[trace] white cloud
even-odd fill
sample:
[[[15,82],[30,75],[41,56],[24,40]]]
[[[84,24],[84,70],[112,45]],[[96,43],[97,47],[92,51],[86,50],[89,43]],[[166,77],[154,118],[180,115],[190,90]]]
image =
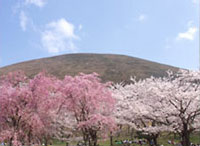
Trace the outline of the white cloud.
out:
[[[66,20],[63,18],[56,21],[54,21],[46,25],[45,29],[42,33],[41,37],[41,41],[43,48],[48,49],[46,50],[50,53],[59,53],[64,51],[75,52],[76,52],[77,48],[73,42],[73,40],[75,40],[79,38],[74,32],[74,25],[70,23]]]
[[[83,26],[80,24],[78,28],[80,32],[81,29],[82,31]]]
[[[193,3],[196,4],[198,3],[198,0],[192,0]]]
[[[27,17],[26,12],[25,14],[25,9],[27,13],[27,11],[26,7],[29,5],[34,5],[38,7],[42,7],[46,4],[47,0],[20,0],[22,1],[18,1],[15,6],[12,7],[12,10],[15,15],[17,14],[18,15],[19,13],[20,26],[24,32],[25,31],[27,30],[27,25],[29,24],[35,31],[36,29],[36,28],[32,19],[30,18],[32,17]]]
[[[146,20],[147,18],[148,17],[144,14],[141,14],[140,16],[139,14],[138,21],[142,22]]]
[[[20,20],[20,25],[23,31],[26,31],[28,19],[24,11],[21,11],[20,14],[19,18]]]
[[[186,40],[190,40],[190,41],[194,40],[196,34],[198,30],[197,27],[196,27],[192,26],[194,27],[189,27],[187,31],[182,33],[179,33],[176,39],[179,40],[185,39]]]
[[[29,27],[29,30],[32,30],[36,32],[39,31],[35,25],[34,24],[34,23],[30,17],[28,17],[25,11],[21,11],[19,14],[20,26],[23,31],[26,31]]]
[[[31,4],[35,5],[39,7],[43,7],[45,5],[46,1],[47,0],[25,0],[25,4]]]

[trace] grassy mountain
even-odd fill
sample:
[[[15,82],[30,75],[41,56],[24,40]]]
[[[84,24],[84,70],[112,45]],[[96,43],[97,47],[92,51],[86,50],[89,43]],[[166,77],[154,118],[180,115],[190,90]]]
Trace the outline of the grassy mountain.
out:
[[[142,78],[146,78],[152,76],[152,75],[158,77],[166,75],[166,71],[169,69],[175,71],[179,68],[174,67],[153,62],[141,59],[123,55],[98,54],[68,54],[64,55],[46,58],[38,59],[11,65],[6,67],[0,68],[0,75],[5,74],[12,71],[19,70],[23,70],[30,77],[32,77],[40,71],[45,70],[50,73],[62,79],[66,75],[76,75],[80,72],[89,73],[95,72],[99,73],[103,81],[112,81],[116,82],[127,81],[129,80],[130,76],[135,76],[139,79]]]

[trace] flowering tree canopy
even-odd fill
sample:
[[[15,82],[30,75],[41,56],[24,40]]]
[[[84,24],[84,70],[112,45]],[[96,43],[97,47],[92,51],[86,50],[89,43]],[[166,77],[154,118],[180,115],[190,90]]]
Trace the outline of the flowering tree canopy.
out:
[[[106,84],[99,82],[101,81],[96,73],[86,75],[86,74],[81,73],[80,75],[73,77],[69,76],[65,76],[65,77],[60,86],[60,90],[62,93],[62,97],[60,100],[60,112],[67,112],[71,113],[76,122],[75,128],[80,129],[83,135],[83,137],[84,141],[90,145],[92,145],[96,146],[97,142],[97,132],[100,131],[105,133],[105,132],[113,130],[114,126],[115,126],[114,121],[112,117],[112,113],[114,108],[115,101],[112,97],[111,93],[108,89],[107,87],[110,83],[104,83]]]
[[[171,131],[179,133],[182,138],[183,146],[189,146],[190,142],[190,134],[194,131],[200,128],[200,72],[181,70],[175,74],[169,71],[167,77],[159,78],[153,77],[138,81],[131,79],[132,83],[127,85],[119,84],[115,85],[110,89],[110,83],[101,83],[100,79],[96,73],[86,75],[82,73],[76,77],[66,76],[62,81],[43,72],[36,75],[33,79],[29,79],[20,71],[10,73],[1,77],[0,78],[0,141],[6,141],[15,146],[25,144],[29,145],[33,142],[38,143],[43,139],[47,139],[53,136],[61,140],[66,140],[74,131],[81,130],[85,144],[89,144],[89,146],[97,146],[98,133],[105,134],[111,132],[115,129],[115,122],[114,117],[119,124],[127,124],[131,126],[146,135],[157,144],[156,140],[159,134],[164,131]]]
[[[200,90],[199,86],[200,80],[200,72],[181,70],[176,74],[171,73],[173,72],[168,72],[168,77],[158,78],[152,77],[147,79],[138,81],[132,80],[134,82],[132,84],[123,86],[118,84],[114,90],[115,97],[118,99],[117,108],[118,109],[116,117],[118,117],[119,121],[128,123],[132,125],[136,128],[142,129],[144,131],[152,133],[156,133],[165,130],[178,132],[182,138],[183,144],[185,146],[189,146],[189,137],[190,133],[199,128],[200,124],[199,122],[200,118]]]
[[[113,91],[113,95],[116,99],[117,100],[115,112],[114,112],[116,119],[117,123],[121,125],[128,125],[135,129],[136,130],[146,138],[150,144],[151,140],[154,140],[154,143],[157,144],[157,139],[160,133],[168,130],[168,127],[159,123],[152,114],[156,108],[150,104],[146,104],[147,101],[146,98],[151,98],[148,92],[149,86],[145,86],[148,85],[142,81],[140,81],[136,82],[133,78],[132,80],[133,84],[126,85],[120,84],[114,85],[112,89]],[[153,103],[154,99],[152,96],[153,100],[153,101],[150,102]]]
[[[52,113],[49,107],[52,107],[52,103],[55,98],[52,97],[57,94],[53,94],[56,89],[55,83],[55,79],[49,76],[47,76],[43,73],[36,75],[33,79],[29,79],[21,72],[14,72],[1,77],[0,86],[0,127],[0,141],[7,141],[11,145],[17,145],[26,144],[30,145],[32,142],[36,143],[40,142],[42,136],[50,134],[51,113]]]

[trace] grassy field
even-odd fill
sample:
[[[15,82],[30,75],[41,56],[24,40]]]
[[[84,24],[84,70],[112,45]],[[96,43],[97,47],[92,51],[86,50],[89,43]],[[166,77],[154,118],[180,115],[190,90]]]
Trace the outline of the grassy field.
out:
[[[172,146],[172,144],[168,144],[168,140],[172,140],[176,143],[179,143],[180,141],[180,136],[179,138],[176,134],[174,137],[174,134],[165,134],[165,133],[161,135],[158,139],[158,144],[161,145],[168,146]],[[192,143],[196,144],[200,144],[200,133],[197,133],[190,136],[192,137],[190,139]],[[115,137],[113,138],[113,142],[114,146],[123,146],[123,144],[119,145],[121,144],[115,144],[114,140],[121,140],[130,139],[130,136],[123,136],[119,137]],[[107,140],[99,140],[98,143],[100,146],[110,146],[110,142],[109,139],[105,139]],[[66,143],[61,142],[57,141],[54,141],[53,146],[66,146]],[[77,143],[75,142],[73,142],[68,145],[70,146],[76,146]],[[139,144],[131,144],[131,146],[137,146],[137,145],[139,146]],[[142,146],[148,146],[146,145],[148,144],[144,145]]]

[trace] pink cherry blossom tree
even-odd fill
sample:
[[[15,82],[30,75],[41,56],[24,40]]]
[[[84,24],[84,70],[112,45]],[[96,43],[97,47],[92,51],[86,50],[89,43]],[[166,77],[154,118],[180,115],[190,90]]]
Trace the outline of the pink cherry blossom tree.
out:
[[[35,143],[39,143],[42,136],[47,135],[51,133],[51,121],[52,106],[53,108],[52,104],[55,99],[56,83],[55,79],[42,73],[39,74],[32,79],[28,79],[22,72],[17,71],[17,72],[10,73],[1,77],[0,84],[0,127],[0,141],[7,141],[10,146],[14,145],[15,146],[25,144],[29,145],[34,142]]]
[[[112,117],[112,113],[114,108],[115,101],[112,97],[111,93],[107,88],[110,83],[101,83],[100,79],[96,73],[86,75],[82,73],[80,75],[73,77],[69,76],[65,76],[65,77],[61,84],[60,89],[63,95],[60,101],[60,105],[59,112],[70,112],[76,122],[75,128],[81,130],[85,144],[91,146],[97,146],[98,135],[99,131],[105,135],[107,132],[112,131],[115,126],[115,123]]]
[[[24,72],[20,70],[12,72],[10,72],[8,74],[0,76],[0,85],[5,85],[3,86],[8,85],[9,85],[13,87],[18,86],[22,83],[23,83],[28,79]]]
[[[37,114],[41,123],[44,126],[40,128],[42,129],[38,129],[37,133],[36,133],[39,138],[44,141],[45,145],[47,146],[49,139],[53,137],[54,136],[56,131],[55,132],[54,123],[56,114],[57,106],[59,105],[57,102],[58,97],[60,96],[60,92],[58,91],[60,83],[60,80],[59,80],[53,76],[48,74],[44,72],[41,72],[32,79],[29,83],[29,87],[32,92],[37,105],[36,106],[37,110]]]

